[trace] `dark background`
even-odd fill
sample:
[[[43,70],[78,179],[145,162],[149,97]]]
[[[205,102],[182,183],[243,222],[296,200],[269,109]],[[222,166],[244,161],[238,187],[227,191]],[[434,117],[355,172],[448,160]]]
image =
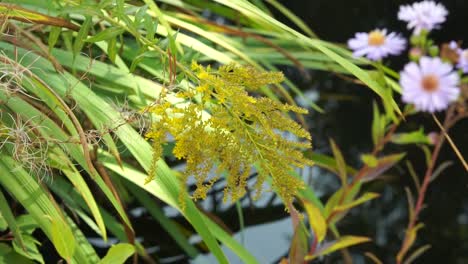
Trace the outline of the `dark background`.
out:
[[[418,234],[416,245],[432,244],[432,248],[414,263],[468,263],[468,175],[447,143],[443,148],[438,163],[449,160],[453,160],[453,165],[443,173],[430,186],[426,198],[427,207],[419,217],[426,225]],[[347,162],[360,167],[359,155],[372,150],[370,128],[372,117],[372,100],[379,100],[367,89],[349,83],[323,72],[313,72],[313,79],[309,82],[302,81],[302,86],[305,90],[312,89],[318,91],[322,98],[328,98],[318,103],[328,111],[325,115],[314,113],[310,119],[315,150],[328,153],[328,137],[334,138],[345,154]],[[361,253],[369,250],[380,257],[384,263],[394,263],[396,255],[401,245],[407,221],[407,205],[404,187],[409,186],[414,190],[412,182],[403,161],[399,165],[392,169],[384,179],[363,187],[382,194],[381,198],[351,212],[351,215],[340,222],[339,229],[344,234],[366,235],[374,239],[373,244],[352,248],[352,252]],[[344,43],[357,32],[367,32],[376,28],[387,28],[391,31],[401,32],[405,36],[409,37],[410,33],[406,28],[406,23],[398,20],[397,15],[400,5],[413,3],[417,1],[366,0],[288,0],[281,2],[298,16],[303,19],[320,38],[329,41]],[[449,11],[447,19],[441,28],[432,32],[431,37],[439,43],[455,40],[465,43],[464,47],[468,49],[468,29],[467,25],[468,1],[441,1]],[[464,157],[468,157],[468,120],[462,120],[449,133],[461,151]],[[384,153],[395,151],[406,151],[421,178],[425,171],[425,164],[422,151],[416,147],[389,146]],[[411,131],[423,125],[426,132],[438,131],[430,115],[419,114],[407,120],[398,131]],[[400,71],[407,60],[406,54],[389,61],[393,69]],[[337,263],[340,256],[326,259],[322,263]],[[299,75],[291,74],[295,81],[301,83]],[[275,15],[292,27],[279,13]],[[343,95],[348,95],[350,99],[343,99]],[[443,119],[443,114],[438,115]]]

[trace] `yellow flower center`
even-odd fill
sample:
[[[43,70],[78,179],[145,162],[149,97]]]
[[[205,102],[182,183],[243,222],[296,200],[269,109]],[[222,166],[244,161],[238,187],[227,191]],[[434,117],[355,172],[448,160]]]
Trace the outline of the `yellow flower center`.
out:
[[[426,75],[422,80],[422,86],[424,90],[428,92],[432,92],[436,91],[439,87],[439,80],[437,76],[433,75]]]
[[[384,34],[377,30],[370,32],[368,36],[368,44],[372,46],[379,46],[383,45],[386,39]]]

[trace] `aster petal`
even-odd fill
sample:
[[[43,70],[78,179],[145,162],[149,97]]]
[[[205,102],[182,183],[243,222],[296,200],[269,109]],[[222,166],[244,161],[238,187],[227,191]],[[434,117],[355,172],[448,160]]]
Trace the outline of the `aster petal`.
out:
[[[457,99],[460,93],[460,89],[457,87],[459,83],[459,77],[457,73],[453,71],[453,67],[449,64],[444,62],[439,58],[422,57],[419,62],[419,64],[413,63],[415,62],[408,63],[400,74],[400,84],[402,87],[402,101],[406,103],[410,103],[414,104],[417,110],[434,113],[433,112],[446,109],[450,103]],[[422,80],[428,75],[437,78],[438,83],[435,90],[429,90],[423,88]]]

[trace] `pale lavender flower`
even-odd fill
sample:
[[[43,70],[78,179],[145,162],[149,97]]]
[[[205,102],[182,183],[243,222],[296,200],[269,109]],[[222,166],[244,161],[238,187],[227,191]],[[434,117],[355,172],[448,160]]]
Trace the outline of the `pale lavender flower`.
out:
[[[404,21],[408,23],[407,28],[410,29],[414,29],[414,34],[419,34],[423,29],[429,31],[433,29],[438,27],[441,23],[445,22],[448,12],[445,7],[441,4],[433,1],[423,1],[408,5],[400,6],[400,9],[398,13],[398,19]]]
[[[406,45],[406,40],[401,37],[397,34],[393,32],[387,34],[387,29],[377,29],[368,33],[360,32],[355,34],[355,37],[348,41],[348,45],[353,51],[353,56],[359,57],[366,56],[368,59],[376,61],[381,59],[389,55],[398,55],[405,49]]]
[[[459,77],[457,73],[453,71],[452,65],[444,62],[439,58],[422,57],[418,64],[414,62],[408,63],[400,74],[400,84],[402,87],[402,100],[406,103],[410,103],[414,104],[417,110],[428,112],[440,111],[446,109],[450,103],[456,100],[460,94],[460,90],[458,86],[459,82]]]
[[[459,49],[458,50],[458,59],[457,68],[461,69],[463,72],[464,73],[468,73],[468,49],[463,49],[465,50]]]
[[[449,48],[455,52],[458,56],[457,65],[456,65],[458,69],[461,69],[464,73],[468,73],[468,49],[461,49],[455,41],[451,41],[449,44]]]

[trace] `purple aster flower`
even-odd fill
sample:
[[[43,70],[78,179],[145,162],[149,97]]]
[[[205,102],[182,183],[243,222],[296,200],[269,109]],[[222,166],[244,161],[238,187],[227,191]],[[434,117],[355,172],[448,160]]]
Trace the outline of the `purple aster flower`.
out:
[[[417,110],[434,113],[433,112],[446,109],[450,103],[457,99],[460,93],[460,89],[458,88],[459,78],[458,74],[453,71],[453,67],[449,63],[445,63],[439,58],[422,57],[418,64],[414,62],[408,63],[400,74],[400,84],[402,87],[402,100],[406,103],[410,103],[414,104]]]
[[[406,45],[406,40],[401,37],[397,34],[392,32],[388,35],[386,29],[377,29],[368,33],[359,32],[354,35],[356,36],[348,41],[348,46],[354,51],[353,54],[354,56],[359,57],[366,56],[368,59],[376,61],[381,59],[389,55],[398,55],[405,49]]]
[[[407,29],[414,29],[414,34],[419,34],[423,29],[429,31],[435,28],[438,28],[438,25],[444,22],[448,12],[445,7],[441,4],[433,1],[423,1],[409,5],[400,6],[400,9],[398,13],[398,19],[403,21],[408,22]]]

